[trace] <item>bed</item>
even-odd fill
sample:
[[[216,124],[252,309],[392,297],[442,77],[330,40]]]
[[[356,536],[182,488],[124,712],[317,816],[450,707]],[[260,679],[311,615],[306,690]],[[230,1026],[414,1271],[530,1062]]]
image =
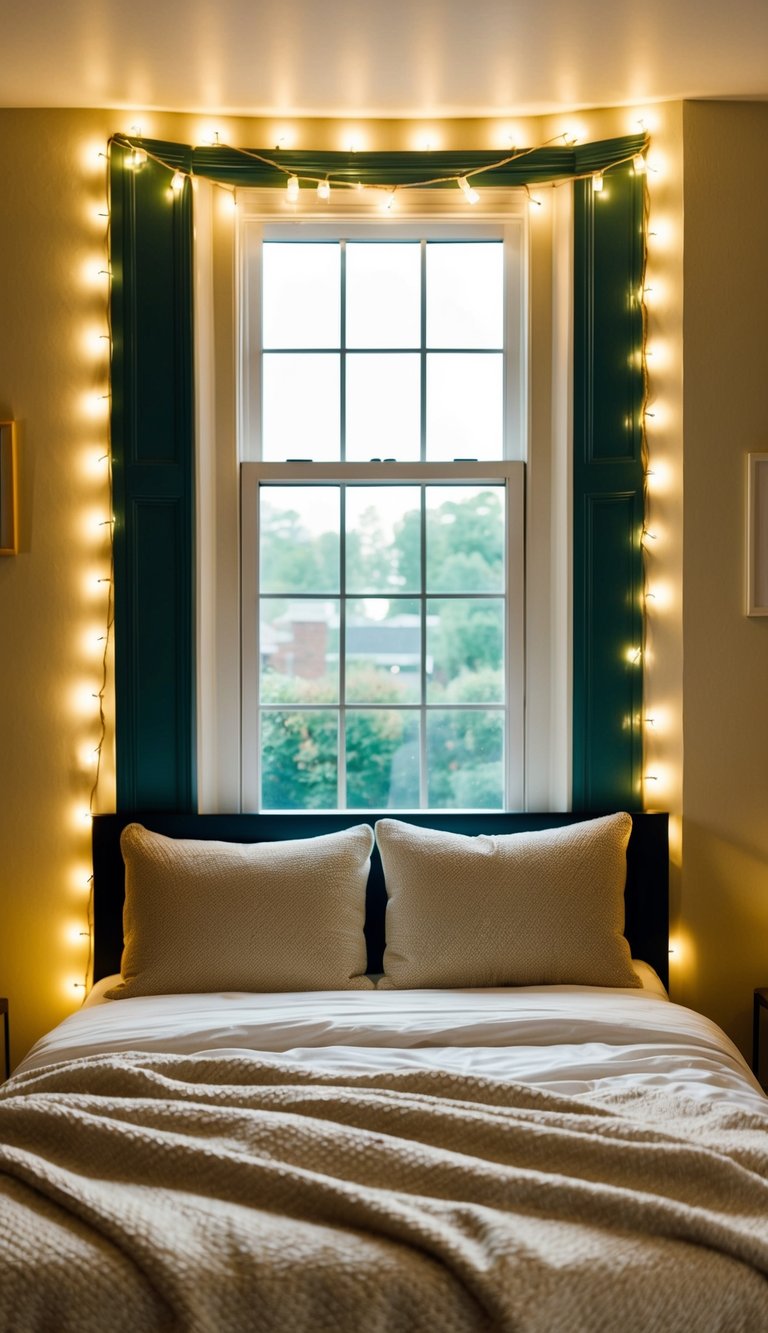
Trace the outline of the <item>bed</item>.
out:
[[[417,815],[187,816],[143,813],[94,819],[95,979],[88,1003],[38,1042],[0,1093],[0,1330],[125,1330],[467,1332],[766,1330],[768,1320],[768,1101],[737,1050],[713,1023],[667,999],[667,833],[662,815]]]

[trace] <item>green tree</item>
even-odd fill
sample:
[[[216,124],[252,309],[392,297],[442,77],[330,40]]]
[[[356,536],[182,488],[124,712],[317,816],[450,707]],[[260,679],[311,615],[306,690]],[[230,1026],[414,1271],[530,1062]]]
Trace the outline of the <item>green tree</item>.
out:
[[[276,703],[287,696],[296,706],[262,712],[262,802],[265,808],[302,809],[335,808],[337,804],[338,718],[336,710],[306,707],[333,701],[328,683],[274,676],[271,697]],[[401,696],[397,682],[367,667],[350,673],[355,690],[378,707],[347,710],[347,805],[386,808],[389,804],[393,759],[406,738],[408,719],[396,706]]]
[[[263,500],[260,513],[261,531],[261,591],[294,595],[303,592],[333,592],[339,589],[339,538],[335,531],[329,530],[315,535],[310,532],[297,511],[277,507]]]

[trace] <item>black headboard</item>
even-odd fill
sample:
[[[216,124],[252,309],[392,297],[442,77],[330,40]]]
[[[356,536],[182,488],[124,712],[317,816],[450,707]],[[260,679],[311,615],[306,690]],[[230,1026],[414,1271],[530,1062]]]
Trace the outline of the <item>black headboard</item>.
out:
[[[94,981],[119,971],[123,940],[122,911],[124,892],[124,868],[118,842],[124,825],[135,821],[165,836],[250,843],[317,836],[364,822],[374,824],[378,818],[401,817],[409,823],[466,834],[502,834],[549,829],[596,817],[577,813],[442,814],[434,812],[397,815],[394,811],[328,814],[213,814],[207,815],[138,811],[94,816],[93,825],[94,913]],[[626,932],[634,956],[651,964],[666,986],[668,982],[668,816],[664,814],[632,813],[633,825],[627,852],[627,877],[625,894]],[[367,893],[366,932],[369,971],[381,971],[386,895],[378,850],[374,848]]]

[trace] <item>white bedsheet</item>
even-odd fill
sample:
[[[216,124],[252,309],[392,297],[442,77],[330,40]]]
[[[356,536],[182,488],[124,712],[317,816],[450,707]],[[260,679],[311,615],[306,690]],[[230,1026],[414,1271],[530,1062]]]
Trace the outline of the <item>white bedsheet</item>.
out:
[[[323,1072],[343,1073],[438,1069],[524,1082],[569,1095],[585,1093],[612,1096],[617,1090],[654,1088],[699,1099],[723,1098],[763,1114],[768,1102],[737,1049],[714,1023],[652,991],[567,986],[471,990],[344,991],[253,994],[231,993],[141,997],[85,1006],[40,1040],[16,1072],[34,1070],[53,1063],[117,1051],[177,1054],[267,1052]]]

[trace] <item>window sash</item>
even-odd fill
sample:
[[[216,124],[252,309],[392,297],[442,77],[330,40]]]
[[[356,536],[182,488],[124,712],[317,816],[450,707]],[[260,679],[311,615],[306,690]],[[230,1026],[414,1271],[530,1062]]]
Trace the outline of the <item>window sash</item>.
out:
[[[241,780],[243,809],[259,809],[261,800],[260,613],[260,576],[259,491],[262,484],[363,483],[378,485],[411,483],[430,484],[503,484],[505,489],[505,643],[504,666],[505,704],[494,705],[494,710],[506,710],[504,762],[504,808],[524,808],[524,465],[516,461],[465,464],[346,464],[342,463],[304,464],[244,463],[241,468],[242,520],[242,639],[242,765]],[[427,714],[447,705],[428,703],[422,694],[416,707],[421,719],[421,801],[425,794],[424,738]],[[346,711],[366,706],[345,702],[342,670],[339,702],[325,707],[343,717]],[[410,599],[425,605],[433,594],[427,594],[423,570],[421,590]],[[343,759],[340,755],[339,794],[344,784]],[[345,597],[343,580],[339,598]],[[473,705],[460,705],[470,711]]]
[[[248,191],[237,198],[242,215],[239,232],[242,299],[240,309],[240,358],[238,427],[241,461],[257,461],[262,458],[262,354],[264,350],[261,339],[262,279],[262,246],[265,241],[438,241],[502,241],[504,246],[503,411],[503,456],[525,460],[528,450],[528,297],[527,286],[528,210],[520,191],[484,191],[495,197],[480,219],[466,220],[466,209],[459,215],[454,204],[443,213],[434,214],[440,192],[408,191],[409,221],[371,220],[369,207],[364,211],[365,223],[355,220],[356,200],[348,197],[332,221],[326,211],[321,222],[312,214],[286,222],[284,202],[276,191]]]

